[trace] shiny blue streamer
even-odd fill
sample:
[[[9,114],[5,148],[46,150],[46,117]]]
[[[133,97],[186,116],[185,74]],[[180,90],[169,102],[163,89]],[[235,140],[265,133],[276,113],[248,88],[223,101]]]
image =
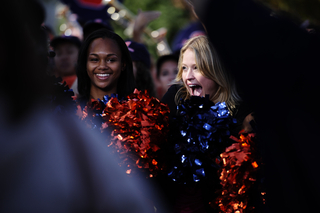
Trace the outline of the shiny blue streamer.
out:
[[[201,166],[202,162],[198,159],[195,159],[195,164]]]
[[[111,98],[118,98],[118,94],[114,93],[112,94],[110,95],[112,96],[106,95],[104,96],[102,100],[98,99],[98,101],[101,101],[105,106]]]
[[[91,119],[90,121],[88,120],[87,122],[90,122],[92,127],[91,129],[95,129],[100,131],[101,124],[102,125],[105,121],[103,120],[102,113],[103,109],[107,106],[106,105],[111,98],[118,98],[118,94],[114,94],[116,93],[112,94],[110,95],[112,96],[106,95],[104,96],[102,100],[98,98],[99,99],[97,99],[100,105],[101,110],[96,109],[92,109],[94,110],[94,116],[87,119]]]
[[[177,107],[177,115],[172,120],[170,124],[172,129],[169,138],[169,143],[173,144],[175,156],[172,168],[168,174],[173,180],[180,183],[197,182],[201,181],[201,179],[206,178],[209,173],[216,170],[217,166],[213,160],[223,151],[223,148],[227,147],[227,140],[230,135],[230,124],[234,123],[237,121],[231,117],[225,102],[213,104],[208,97],[192,97],[184,102],[182,99]]]

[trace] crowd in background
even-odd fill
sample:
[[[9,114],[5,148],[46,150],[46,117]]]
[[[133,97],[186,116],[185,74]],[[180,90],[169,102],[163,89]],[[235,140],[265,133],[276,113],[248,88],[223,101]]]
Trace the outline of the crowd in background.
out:
[[[132,36],[130,39],[125,39],[128,46],[133,63],[136,86],[138,90],[143,90],[147,89],[150,95],[159,98],[160,100],[173,81],[177,73],[179,50],[188,39],[200,35],[205,35],[205,30],[199,21],[197,21],[191,10],[189,3],[183,2],[190,15],[190,21],[186,26],[181,26],[181,30],[177,33],[172,43],[168,48],[167,53],[155,56],[150,54],[148,47],[144,40],[145,36],[144,31],[153,20],[161,18],[160,12],[156,11],[140,11],[134,20]],[[50,42],[50,48],[56,53],[55,57],[49,58],[49,67],[51,75],[60,76],[72,90],[77,94],[76,63],[76,57],[81,44],[90,33],[98,29],[107,29],[114,32],[111,22],[113,21],[108,17],[103,17],[91,20],[84,19],[78,16],[81,31],[81,36],[77,35],[55,35],[52,26],[48,26],[43,23],[48,35]],[[65,4],[70,3],[69,1],[62,2]]]
[[[182,26],[176,36],[170,54],[160,55],[156,58],[151,55],[143,39],[144,28],[153,20],[162,17],[157,13],[141,13],[137,17],[132,38],[125,40],[115,33],[108,20],[82,20],[83,39],[73,35],[57,35],[44,22],[46,14],[40,2],[33,0],[25,4],[14,0],[3,4],[0,12],[5,32],[0,34],[0,65],[3,73],[0,89],[1,140],[0,157],[0,212],[220,212],[208,205],[208,191],[216,189],[214,184],[177,186],[159,178],[157,185],[138,179],[127,179],[123,168],[119,167],[101,138],[80,124],[70,115],[50,114],[47,110],[57,99],[51,100],[57,93],[52,86],[55,81],[74,92],[72,98],[85,106],[93,100],[103,100],[105,96],[118,95],[119,99],[128,97],[135,90],[146,91],[149,95],[168,105],[170,120],[176,115],[180,100],[186,100],[193,96],[204,96],[209,93],[209,100],[215,103],[225,102],[231,115],[237,120],[239,125],[231,126],[231,134],[236,135],[242,128],[247,132],[259,132],[258,148],[265,165],[261,180],[270,195],[266,207],[257,206],[258,212],[301,212],[312,209],[317,201],[319,186],[316,173],[319,161],[317,157],[318,142],[319,113],[316,107],[319,85],[316,79],[320,42],[317,31],[297,26],[288,19],[270,15],[271,11],[249,0],[223,2],[217,1],[186,1],[193,18],[187,26]],[[7,8],[12,8],[11,18],[7,20],[4,14]]]

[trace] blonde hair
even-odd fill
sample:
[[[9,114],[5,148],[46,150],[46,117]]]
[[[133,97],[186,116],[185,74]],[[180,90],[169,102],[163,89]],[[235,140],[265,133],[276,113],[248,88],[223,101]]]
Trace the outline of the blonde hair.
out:
[[[214,103],[221,102],[225,102],[228,107],[231,115],[235,109],[237,104],[241,101],[241,99],[236,90],[235,85],[233,81],[222,65],[217,53],[212,45],[206,36],[198,36],[188,40],[186,44],[181,48],[180,55],[178,65],[178,73],[176,77],[175,82],[183,86],[180,88],[175,97],[175,101],[177,105],[181,98],[185,100],[189,98],[190,94],[187,89],[182,79],[182,74],[183,72],[182,67],[183,55],[187,49],[194,51],[196,63],[197,67],[202,75],[214,81],[218,85],[218,89],[214,95],[211,99]]]

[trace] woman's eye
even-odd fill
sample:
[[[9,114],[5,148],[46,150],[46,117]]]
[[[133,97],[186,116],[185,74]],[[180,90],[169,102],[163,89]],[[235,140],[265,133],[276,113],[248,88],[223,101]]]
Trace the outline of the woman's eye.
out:
[[[112,58],[110,58],[106,61],[109,62],[113,62],[117,60],[113,58]]]
[[[99,60],[96,58],[89,58],[89,61],[95,62]]]
[[[186,70],[188,68],[186,66],[182,66],[182,70]]]

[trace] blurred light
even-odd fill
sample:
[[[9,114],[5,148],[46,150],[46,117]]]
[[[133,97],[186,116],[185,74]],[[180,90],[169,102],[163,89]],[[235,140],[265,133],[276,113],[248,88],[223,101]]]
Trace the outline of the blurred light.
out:
[[[126,13],[126,11],[125,10],[121,10],[120,9],[119,14],[121,17],[125,17]]]
[[[104,3],[108,3],[112,0],[104,0]]]
[[[107,13],[111,14],[115,13],[116,10],[115,7],[109,7],[107,11]]]
[[[124,30],[124,34],[127,36],[131,36],[132,32],[133,31],[129,28],[127,28]]]
[[[69,16],[69,20],[72,22],[76,21],[77,19],[77,15],[76,14],[72,14]]]
[[[157,48],[159,51],[163,51],[165,48],[166,47],[162,44],[160,42],[157,46]]]
[[[72,30],[71,29],[67,29],[64,34],[66,36],[70,36],[72,34]]]
[[[118,133],[117,137],[119,140],[123,140],[123,137],[119,134]]]
[[[59,31],[65,31],[67,29],[67,25],[65,24],[61,24],[59,29],[61,30]]]
[[[119,20],[120,16],[118,13],[114,13],[111,15],[111,19],[116,20],[114,21]]]
[[[153,38],[157,38],[159,36],[159,32],[157,31],[153,31],[152,30],[151,35]]]

